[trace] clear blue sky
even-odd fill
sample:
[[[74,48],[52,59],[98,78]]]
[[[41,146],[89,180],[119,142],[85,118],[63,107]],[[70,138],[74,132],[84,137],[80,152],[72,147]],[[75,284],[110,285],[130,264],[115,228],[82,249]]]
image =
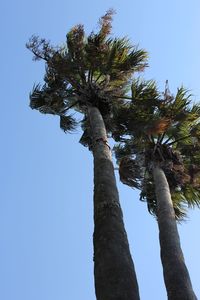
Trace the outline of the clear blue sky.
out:
[[[64,42],[67,31],[76,23],[84,23],[87,33],[96,28],[97,20],[108,8],[113,7],[117,12],[113,25],[113,33],[117,36],[127,35],[134,42],[149,51],[149,62],[150,66],[143,76],[148,79],[155,78],[162,89],[167,78],[169,80],[171,91],[175,92],[177,87],[183,84],[192,91],[195,100],[200,100],[200,4],[198,0],[185,1],[179,0],[158,1],[106,0],[96,1],[92,0],[54,1],[45,0],[15,1],[1,1],[1,66],[0,71],[1,81],[1,164],[0,237],[0,300],[94,300],[92,248],[93,216],[92,200],[93,180],[92,158],[90,153],[78,143],[80,131],[73,135],[65,135],[59,128],[59,120],[55,117],[42,115],[30,109],[28,95],[34,83],[42,81],[45,66],[41,62],[35,63],[31,61],[32,55],[25,48],[25,43],[33,33],[49,39],[55,44]],[[138,193],[118,182],[122,207],[131,249],[137,272],[142,300],[166,300],[166,294],[163,282],[159,253],[157,224],[154,218],[147,213],[146,204],[138,201]],[[200,219],[200,210],[190,211],[188,221],[179,227],[184,254],[196,294],[200,299],[200,287],[199,283],[200,273],[200,239],[199,235]]]

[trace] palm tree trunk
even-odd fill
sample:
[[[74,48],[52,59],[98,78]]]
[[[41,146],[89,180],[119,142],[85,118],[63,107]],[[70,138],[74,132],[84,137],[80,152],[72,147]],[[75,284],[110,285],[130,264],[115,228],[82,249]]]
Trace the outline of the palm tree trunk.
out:
[[[120,207],[119,198],[111,155],[111,152],[107,142],[107,135],[103,119],[98,108],[90,107],[88,110],[88,114],[93,144],[92,148],[94,160],[94,233],[93,237],[94,249],[94,267],[95,287],[97,300],[139,300],[139,294],[137,281],[133,263],[130,252],[127,237],[124,226],[122,211]]]
[[[153,168],[153,173],[154,181],[156,189],[157,207],[157,217],[159,229],[159,234],[161,253],[161,259],[163,267],[164,278],[168,296],[168,300],[197,300],[193,290],[190,278],[189,273],[185,264],[180,242],[172,201],[169,186],[164,172],[159,166],[155,164]]]

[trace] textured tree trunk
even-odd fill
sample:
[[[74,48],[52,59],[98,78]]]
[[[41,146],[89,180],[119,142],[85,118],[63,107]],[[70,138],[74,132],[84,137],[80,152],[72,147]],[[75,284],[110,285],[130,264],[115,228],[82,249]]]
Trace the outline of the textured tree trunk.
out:
[[[122,212],[120,206],[113,165],[111,156],[111,152],[107,142],[107,137],[104,122],[98,109],[94,107],[90,107],[88,110],[88,114],[93,144],[92,148],[94,160],[94,233],[93,237],[94,249],[94,267],[95,287],[97,300],[139,300],[139,295],[138,286],[134,267],[129,248],[127,237],[124,226]]]
[[[197,300],[193,290],[190,278],[189,273],[185,264],[180,242],[176,221],[168,183],[165,175],[163,170],[156,164],[153,169],[153,176],[156,189],[157,207],[158,205],[157,215],[159,230],[159,234],[161,253],[161,259],[163,267],[164,278],[168,296],[168,300]]]

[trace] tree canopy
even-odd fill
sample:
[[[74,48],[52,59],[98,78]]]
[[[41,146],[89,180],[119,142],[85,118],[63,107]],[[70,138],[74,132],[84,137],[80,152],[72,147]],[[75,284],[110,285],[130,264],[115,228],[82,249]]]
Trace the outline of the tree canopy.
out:
[[[132,95],[131,100],[122,105],[115,115],[115,121],[116,127],[113,136],[118,143],[115,150],[119,165],[120,178],[122,182],[130,186],[141,190],[141,194],[140,199],[147,201],[149,211],[155,215],[157,207],[153,180],[151,172],[152,162],[159,162],[165,173],[169,184],[175,211],[177,219],[182,219],[185,215],[185,210],[186,206],[199,206],[200,202],[200,194],[199,190],[200,184],[199,177],[200,173],[199,162],[200,138],[199,134],[200,122],[200,105],[192,103],[191,96],[187,90],[182,87],[178,89],[175,96],[170,93],[167,81],[164,93],[159,92],[154,81],[146,81],[139,79],[133,81],[132,88]]]
[[[113,10],[109,10],[99,21],[99,30],[97,33],[93,32],[86,36],[83,25],[78,25],[72,28],[66,35],[66,41],[63,45],[56,47],[52,46],[49,41],[33,35],[27,44],[27,48],[31,50],[34,55],[34,60],[38,60],[43,59],[46,63],[46,70],[44,78],[44,85],[35,85],[30,95],[30,108],[39,110],[42,113],[47,113],[60,116],[60,126],[66,133],[74,130],[78,124],[77,120],[74,114],[70,113],[71,108],[83,114],[82,127],[84,132],[80,141],[84,145],[88,145],[89,139],[86,112],[88,106],[95,106],[100,110],[108,131],[111,124],[110,123],[110,116],[116,105],[122,102],[131,83],[131,79],[134,72],[141,71],[147,66],[147,52],[144,50],[132,45],[127,38],[112,38],[111,35]]]

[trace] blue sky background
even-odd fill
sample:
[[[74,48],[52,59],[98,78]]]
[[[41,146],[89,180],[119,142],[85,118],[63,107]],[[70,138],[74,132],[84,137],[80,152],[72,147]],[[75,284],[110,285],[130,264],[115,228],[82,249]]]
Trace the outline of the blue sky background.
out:
[[[1,17],[0,21],[1,35],[1,62],[0,66],[1,86],[1,160],[0,241],[0,299],[5,300],[94,300],[92,247],[93,215],[92,201],[93,179],[92,157],[88,150],[79,144],[80,131],[73,135],[65,135],[59,128],[59,121],[57,117],[43,115],[29,109],[29,93],[34,83],[42,82],[45,66],[42,62],[32,63],[32,54],[24,47],[32,33],[49,39],[55,44],[62,43],[68,30],[77,23],[84,23],[87,33],[96,28],[98,18],[103,15],[108,8],[113,7],[117,12],[113,24],[113,36],[128,36],[132,42],[149,51],[149,67],[143,76],[148,79],[154,78],[163,90],[165,79],[169,80],[171,92],[175,92],[177,87],[182,84],[193,92],[195,101],[200,100],[200,37],[199,33],[200,23],[200,4],[198,0],[184,1],[179,0],[123,1],[106,0],[97,1],[59,0],[55,1],[43,0],[25,1],[21,0],[15,1],[7,0],[0,3]],[[145,203],[138,201],[138,193],[118,182],[121,202],[131,250],[136,267],[142,300],[159,300],[167,298],[163,282],[159,253],[157,224],[154,218],[148,214]],[[200,213],[197,209],[189,212],[189,220],[179,227],[183,251],[196,294],[200,298],[199,272],[200,268],[200,239],[199,235]]]

